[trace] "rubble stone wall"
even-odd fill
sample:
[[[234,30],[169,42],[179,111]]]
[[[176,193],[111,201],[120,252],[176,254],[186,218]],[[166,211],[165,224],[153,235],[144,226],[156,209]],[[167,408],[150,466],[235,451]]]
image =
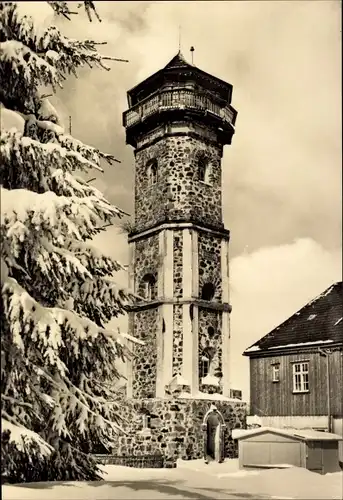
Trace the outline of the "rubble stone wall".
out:
[[[174,298],[181,298],[183,294],[183,283],[182,285],[183,277],[183,230],[177,230],[173,232],[173,271],[174,293]]]
[[[198,239],[199,267],[199,290],[200,296],[203,286],[207,283],[212,283],[214,287],[215,291],[213,299],[215,301],[221,301],[222,293],[221,262],[221,244],[222,238],[214,236],[207,233],[199,232]]]
[[[134,264],[135,284],[135,292],[144,297],[144,285],[143,280],[144,276],[149,274],[154,276],[156,282],[153,293],[152,299],[156,298],[157,294],[157,284],[158,274],[160,270],[159,251],[159,241],[157,233],[141,239],[135,242],[135,260]]]
[[[166,467],[174,467],[178,458],[186,460],[197,459],[204,457],[204,434],[202,428],[203,418],[213,403],[223,416],[227,427],[224,440],[225,456],[229,458],[236,458],[238,454],[237,443],[231,439],[232,429],[239,428],[246,428],[246,403],[238,401],[228,401],[189,399],[176,399],[172,400],[156,399],[134,399],[122,401],[121,410],[125,419],[124,428],[128,434],[118,436],[116,446],[113,452],[116,456],[124,456],[157,455],[161,453],[164,457]],[[149,419],[149,428],[144,427],[148,415]]]
[[[137,344],[133,344],[133,353],[134,355],[132,364],[133,378],[133,397],[142,398],[154,397],[156,394],[156,354],[157,350],[156,335],[159,323],[158,309],[154,308],[135,312],[133,331],[132,333],[135,337],[144,341],[144,345]]]
[[[222,208],[221,167],[222,146],[209,143],[206,139],[196,138],[185,135],[184,136],[164,137],[157,142],[140,150],[136,151],[135,176],[135,231],[141,231],[158,223],[167,220],[189,220],[200,223],[205,223],[222,228]],[[210,167],[209,183],[202,182],[199,178],[199,158],[205,154]],[[148,164],[151,159],[157,159],[157,180],[155,184],[149,185]]]
[[[202,357],[204,356],[208,358],[210,362],[210,367],[209,374],[213,376],[218,376],[222,369],[222,340],[221,317],[221,312],[214,311],[209,309],[199,308],[199,358],[199,388],[201,392],[212,393],[221,393],[222,391],[221,386],[214,386],[216,387],[201,384],[201,369]]]
[[[183,326],[182,305],[174,304],[173,309],[173,376],[177,374],[182,374],[183,352]]]

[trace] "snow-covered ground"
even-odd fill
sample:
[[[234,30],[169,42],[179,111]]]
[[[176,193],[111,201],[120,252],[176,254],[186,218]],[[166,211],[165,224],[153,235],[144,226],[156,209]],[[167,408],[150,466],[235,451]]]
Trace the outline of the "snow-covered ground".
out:
[[[343,499],[343,473],[339,472],[322,476],[304,469],[292,468],[256,471],[246,471],[238,470],[238,460],[228,460],[221,464],[213,463],[206,466],[201,459],[189,462],[179,461],[177,469],[135,469],[118,466],[104,466],[104,480],[97,482],[38,483],[17,486],[3,485],[2,494],[4,500],[96,500],[132,499],[136,500],[159,499],[235,499],[240,498],[263,499],[269,498],[280,499]]]

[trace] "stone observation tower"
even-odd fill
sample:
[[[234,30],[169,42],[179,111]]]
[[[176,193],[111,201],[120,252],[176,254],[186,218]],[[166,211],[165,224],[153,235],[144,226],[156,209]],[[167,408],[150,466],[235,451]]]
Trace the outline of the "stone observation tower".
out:
[[[221,410],[218,414],[222,430],[230,424],[224,414],[229,414],[236,427],[240,421],[235,410],[235,404],[242,410],[243,403],[230,401],[229,318],[231,307],[229,301],[229,231],[224,228],[222,210],[222,166],[223,146],[231,144],[237,113],[231,105],[232,86],[188,63],[180,52],[164,67],[128,92],[129,109],[123,115],[127,143],[135,149],[135,222],[129,237],[130,259],[130,287],[140,298],[129,311],[129,333],[142,341],[145,345],[133,345],[134,357],[128,368],[127,397],[135,409],[145,414],[143,433],[150,435],[150,446],[154,441],[154,431],[162,452],[165,447],[171,454],[195,458],[203,455],[203,440],[197,445],[197,431],[201,437],[207,422],[198,422],[220,401]],[[176,433],[184,437],[177,450],[158,435],[158,429],[164,424],[173,434],[180,412],[185,426]]]

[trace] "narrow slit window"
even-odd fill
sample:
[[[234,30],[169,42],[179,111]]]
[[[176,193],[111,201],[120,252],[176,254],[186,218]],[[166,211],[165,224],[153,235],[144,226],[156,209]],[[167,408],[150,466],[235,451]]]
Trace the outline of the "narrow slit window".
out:
[[[153,300],[155,297],[156,281],[155,277],[151,274],[148,274],[144,276],[142,286],[143,295],[146,300]]]
[[[204,356],[202,356],[201,361],[201,365],[200,376],[201,378],[205,378],[209,373],[209,365],[210,363],[208,357]]]
[[[211,166],[208,159],[204,156],[200,156],[198,160],[198,176],[200,181],[210,185],[211,181]]]
[[[147,169],[148,185],[151,186],[157,183],[158,173],[158,166],[157,161],[156,159],[152,159],[148,161],[147,165]]]
[[[151,427],[151,418],[149,414],[143,413],[142,416],[142,428],[145,429],[150,429]]]
[[[275,382],[280,382],[280,366],[277,362],[277,364],[272,365],[272,381]]]

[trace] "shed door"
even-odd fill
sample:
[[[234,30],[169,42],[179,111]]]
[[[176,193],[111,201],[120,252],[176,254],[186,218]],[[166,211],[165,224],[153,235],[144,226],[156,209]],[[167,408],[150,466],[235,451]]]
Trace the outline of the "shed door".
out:
[[[287,464],[292,465],[297,467],[301,467],[301,442],[274,442],[270,444],[270,448],[271,464]]]
[[[243,467],[246,466],[251,466],[265,464],[270,464],[270,448],[269,443],[263,442],[257,442],[244,440],[242,443],[242,463]]]
[[[287,464],[300,467],[301,465],[301,442],[256,442],[242,441],[242,466],[274,465]]]

